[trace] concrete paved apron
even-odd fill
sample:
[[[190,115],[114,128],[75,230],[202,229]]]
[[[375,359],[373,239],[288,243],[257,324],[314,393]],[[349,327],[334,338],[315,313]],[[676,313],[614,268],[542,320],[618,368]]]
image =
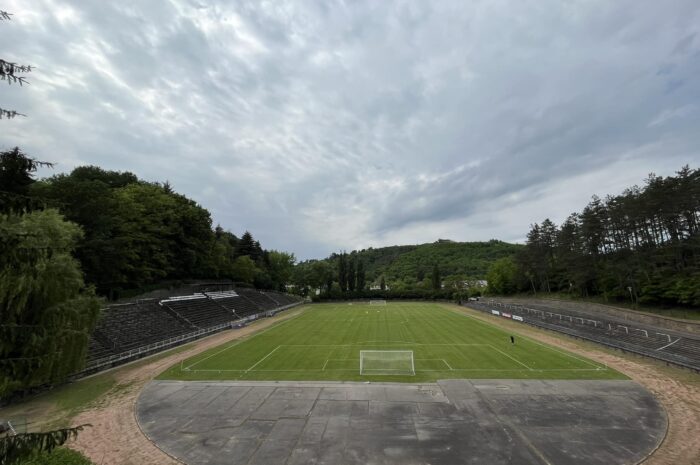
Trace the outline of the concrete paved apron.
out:
[[[145,434],[162,450],[190,465],[209,464],[305,464],[430,464],[434,465],[465,464],[565,464],[608,465],[637,463],[658,446],[666,431],[666,413],[648,392],[632,381],[445,380],[434,384],[335,383],[325,382],[197,382],[153,381],[143,390],[137,405],[137,418]]]

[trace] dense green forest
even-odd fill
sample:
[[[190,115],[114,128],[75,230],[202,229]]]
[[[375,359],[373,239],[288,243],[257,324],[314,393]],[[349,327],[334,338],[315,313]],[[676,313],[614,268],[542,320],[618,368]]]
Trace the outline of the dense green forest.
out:
[[[579,213],[573,213],[559,227],[547,218],[539,224],[533,224],[527,236],[526,246],[513,257],[500,260],[491,268],[488,277],[490,291],[500,294],[519,292],[567,293],[576,296],[600,296],[612,300],[651,304],[700,306],[700,170],[685,166],[674,176],[663,177],[650,174],[642,187],[634,186],[615,196],[610,195],[602,199],[596,197]]]
[[[16,148],[0,153],[0,400],[45,385],[60,382],[81,369],[84,363],[89,338],[99,315],[99,294],[117,298],[124,292],[191,278],[221,278],[264,288],[283,289],[290,277],[295,258],[291,253],[264,250],[248,231],[239,238],[219,227],[213,229],[210,213],[193,201],[175,192],[168,184],[146,182],[129,173],[107,171],[92,166],[75,168],[70,174],[60,174],[38,181],[35,177],[38,167],[51,165],[34,159]]]
[[[165,282],[196,278],[211,279],[228,279],[262,288],[283,289],[295,257],[288,253],[264,250],[248,231],[240,237],[218,226],[213,229],[210,212],[190,199],[174,191],[168,183],[156,183],[139,180],[133,173],[109,171],[91,165],[75,168],[70,174],[59,174],[31,184],[29,196],[60,212],[66,219],[80,226],[84,237],[77,243],[76,256],[80,262],[87,282],[95,285],[98,293],[113,298],[123,296],[125,290],[141,290],[157,286]]]
[[[83,236],[80,227],[64,219],[57,210],[45,207],[29,195],[34,173],[42,163],[25,156],[17,149],[0,154],[0,400],[6,399],[9,395],[43,385],[62,381],[83,366],[89,337],[99,314],[99,302],[92,287],[85,285],[78,261],[72,255]]]
[[[333,254],[326,259],[305,261],[296,265],[292,279],[294,284],[301,293],[308,293],[312,289],[322,288],[327,294],[335,290],[342,293],[349,291],[355,294],[368,288],[385,291],[406,298],[413,295],[420,297],[427,291],[433,292],[442,288],[448,293],[463,290],[471,287],[474,292],[479,281],[484,279],[491,264],[498,259],[512,257],[522,246],[494,240],[486,242],[456,242],[448,240],[439,240],[433,243],[365,249],[348,253]],[[440,286],[435,285],[435,272],[439,278]],[[358,276],[362,276],[361,285],[358,285]]]

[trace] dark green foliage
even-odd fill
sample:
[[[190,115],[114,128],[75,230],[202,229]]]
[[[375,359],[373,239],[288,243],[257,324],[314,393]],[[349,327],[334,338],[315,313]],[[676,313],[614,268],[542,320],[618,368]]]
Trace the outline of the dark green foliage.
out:
[[[37,199],[30,197],[29,187],[35,182],[34,178],[34,174],[39,167],[46,166],[53,166],[49,163],[38,161],[26,155],[16,146],[14,149],[0,153],[0,213],[21,212],[34,209],[41,206],[41,202]]]
[[[443,277],[459,274],[472,278],[484,279],[491,263],[495,260],[503,257],[512,256],[521,246],[494,240],[486,242],[469,242],[463,243],[444,240],[440,240],[433,243],[415,246],[398,255],[384,267],[376,267],[379,274],[384,273],[389,281],[400,280],[418,276],[421,269],[424,278],[426,269],[430,270],[431,264],[438,264]],[[374,262],[369,262],[368,273],[375,270]],[[368,251],[360,251],[358,256],[362,257],[363,253]],[[385,249],[373,249],[380,252]]]
[[[446,289],[434,290],[430,288],[396,289],[372,290],[366,289],[362,291],[358,290],[351,294],[347,292],[343,292],[336,286],[329,292],[324,292],[318,295],[311,295],[313,301],[326,301],[356,299],[385,299],[389,300],[393,299],[408,300],[441,300],[456,301],[461,299],[465,299],[471,295],[469,291],[465,290],[455,292],[450,289]]]
[[[311,269],[321,263],[327,263],[337,270],[337,280],[341,292],[352,291],[351,283],[354,279],[354,292],[350,292],[348,297],[352,297],[358,291],[366,290],[368,286],[388,287],[393,292],[410,292],[416,289],[421,296],[424,291],[439,290],[444,282],[445,288],[452,292],[469,288],[471,293],[479,293],[472,285],[464,284],[485,278],[490,263],[502,257],[511,257],[523,247],[494,240],[487,242],[461,243],[444,240],[439,240],[434,243],[418,245],[389,247],[354,251],[349,255],[344,253],[334,254],[324,260],[313,260],[299,263],[295,268],[295,284],[302,295],[308,295],[309,289],[321,289],[319,281]],[[435,270],[433,265],[437,265],[439,286],[435,287],[432,274],[425,280],[426,271]],[[330,292],[330,285],[323,290]]]
[[[116,299],[131,290],[146,289],[160,282],[196,278],[225,278],[264,288],[283,289],[291,273],[283,266],[283,261],[271,262],[270,256],[247,230],[240,239],[218,226],[213,231],[210,213],[191,199],[177,193],[169,183],[162,184],[143,182],[131,173],[108,171],[92,166],[75,168],[70,174],[60,174],[38,182],[31,187],[31,196],[45,200],[68,218],[81,226],[85,234],[76,251],[89,283],[95,284],[99,293]],[[247,257],[250,261],[240,261],[240,257]]]
[[[20,461],[17,465],[93,465],[93,463],[79,452],[63,447],[55,448],[51,453],[45,453],[39,454],[33,458]]]
[[[356,278],[357,282],[357,286],[356,286],[358,291],[364,291],[366,284],[366,277],[365,275],[364,264],[362,260],[358,260],[357,265],[357,274]]]
[[[7,435],[0,438],[0,465],[30,465],[34,463],[53,464],[59,464],[63,463],[67,465],[73,464],[90,463],[89,461],[85,462],[73,461],[54,461],[50,454],[60,446],[66,443],[68,440],[77,436],[79,431],[90,425],[82,425],[77,427],[61,429],[49,432],[35,433],[22,433],[15,435]],[[69,457],[76,454],[66,454],[60,453],[59,457]]]
[[[432,286],[433,290],[437,290],[441,289],[442,282],[439,268],[437,264],[435,264],[433,268],[431,282],[432,280]]]
[[[90,332],[94,326],[99,310],[99,303],[92,289],[85,286],[79,264],[71,255],[82,236],[82,231],[76,224],[66,221],[55,209],[32,210],[44,204],[42,199],[25,200],[34,182],[33,173],[40,164],[17,149],[0,154],[0,171],[4,180],[0,188],[10,202],[5,204],[0,216],[0,399],[42,385],[60,382],[83,367]]]
[[[350,292],[354,292],[356,287],[356,262],[355,255],[352,253],[347,263],[347,275],[348,285],[347,287]]]
[[[94,326],[99,312],[99,303],[91,288],[85,288],[79,263],[70,255],[81,235],[80,227],[66,221],[53,209],[20,215],[12,214],[0,216],[0,279],[0,397],[41,385],[60,382],[83,367],[90,332]],[[13,245],[8,248],[3,246],[9,242]]]
[[[500,259],[493,263],[487,275],[488,287],[489,291],[496,294],[512,294],[518,290],[517,274],[518,270],[513,258],[509,257]]]
[[[343,253],[338,256],[337,262],[338,264],[338,281],[341,291],[346,292],[348,289],[348,282],[347,257],[345,253]]]
[[[644,187],[633,186],[617,196],[609,196],[602,200],[595,196],[580,214],[574,213],[559,227],[548,220],[532,226],[528,234],[526,247],[517,256],[516,290],[511,287],[491,291],[502,293],[518,291],[549,292],[564,292],[583,297],[601,295],[607,299],[654,304],[700,306],[700,170],[692,170],[686,166],[675,175],[664,178],[650,174]],[[503,273],[503,269],[494,271],[494,275]]]
[[[235,249],[235,257],[248,256],[254,260],[259,256],[259,252],[256,247],[256,242],[250,232],[246,231],[244,233],[238,242]]]

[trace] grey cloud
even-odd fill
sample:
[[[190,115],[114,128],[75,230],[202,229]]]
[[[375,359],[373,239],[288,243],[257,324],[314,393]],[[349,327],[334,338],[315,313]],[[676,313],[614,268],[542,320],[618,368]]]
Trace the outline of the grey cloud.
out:
[[[29,119],[2,123],[1,147],[19,145],[39,158],[56,160],[63,171],[83,162],[132,171],[149,180],[169,180],[179,190],[211,209],[215,221],[238,233],[249,228],[266,246],[294,251],[301,257],[317,257],[342,248],[437,239],[430,234],[452,234],[454,239],[522,238],[530,222],[580,209],[583,204],[559,205],[558,198],[574,203],[631,178],[628,171],[670,173],[685,163],[698,165],[700,72],[700,5],[691,0],[675,0],[661,4],[633,2],[439,2],[367,1],[363,2],[129,1],[116,3],[81,0],[13,0],[4,8],[15,12],[15,20],[4,25],[16,40],[0,42],[0,56],[22,57],[38,67],[32,86],[22,90],[0,88],[0,103],[32,115]],[[623,163],[628,172],[592,176]]]

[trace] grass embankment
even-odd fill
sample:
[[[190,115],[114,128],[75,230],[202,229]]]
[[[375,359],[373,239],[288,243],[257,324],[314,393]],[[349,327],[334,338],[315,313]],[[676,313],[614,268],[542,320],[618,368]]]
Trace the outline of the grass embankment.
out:
[[[93,465],[93,462],[92,462],[80,453],[64,447],[56,449],[50,453],[41,454],[31,459],[20,462],[18,465]]]
[[[512,379],[625,379],[624,375],[596,362],[539,343],[531,339],[518,336],[515,344],[511,343],[510,334],[492,325],[446,309],[435,303],[393,303],[380,307],[348,303],[316,305],[299,316],[276,325],[243,340],[211,349],[170,368],[160,375],[158,379],[195,380],[311,380],[409,382],[429,382],[449,378]],[[410,374],[410,366],[403,362],[376,365],[386,372],[382,374],[360,373],[360,351],[412,351],[415,374]]]
[[[0,418],[11,420],[18,432],[34,432],[47,431],[71,426],[73,418],[84,410],[93,408],[119,395],[128,389],[131,384],[118,382],[121,370],[129,369],[187,349],[191,344],[187,344],[157,355],[111,371],[63,385],[36,396],[6,407],[0,408]],[[81,454],[66,447],[61,447],[48,454],[42,454],[18,465],[92,465],[90,461]]]

